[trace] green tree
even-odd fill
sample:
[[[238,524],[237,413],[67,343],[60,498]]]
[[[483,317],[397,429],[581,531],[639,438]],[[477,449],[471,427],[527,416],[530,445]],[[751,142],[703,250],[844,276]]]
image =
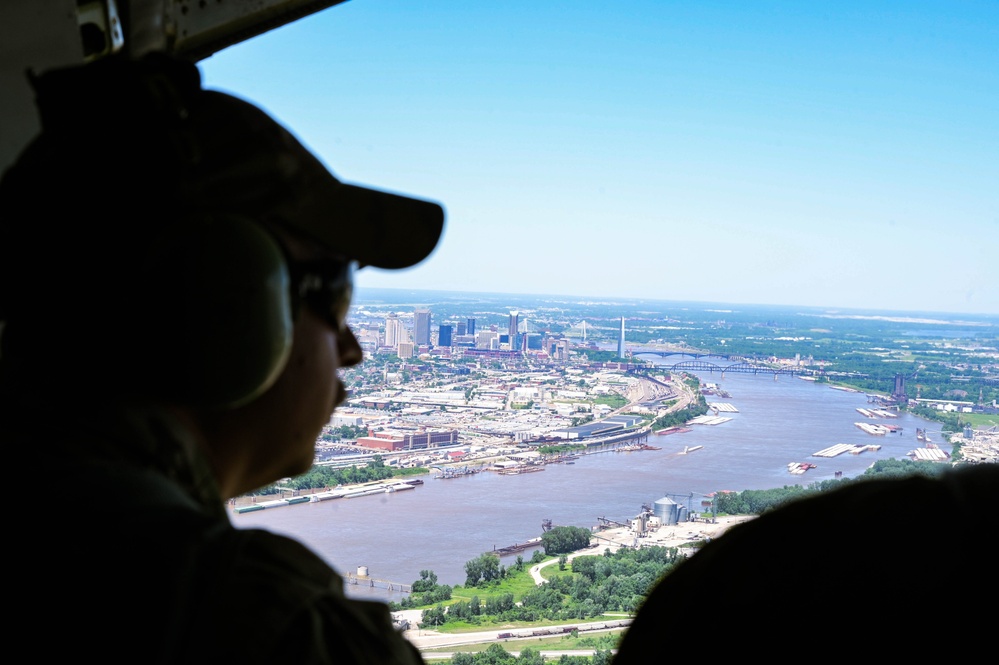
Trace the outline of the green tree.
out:
[[[581,549],[589,545],[591,537],[590,530],[581,527],[567,526],[556,526],[542,534],[542,543],[545,549],[545,553],[549,555],[568,553]]]
[[[580,574],[591,582],[596,580],[595,566],[597,559],[592,556],[578,556],[573,559],[571,568],[572,572]]]
[[[611,665],[613,655],[611,650],[600,650],[595,650],[591,665]]]
[[[467,561],[465,565],[466,577],[466,581],[465,586],[473,587],[488,583],[501,578],[505,569],[501,570],[499,563],[499,557],[492,553],[485,553],[474,559]]]
[[[443,625],[446,621],[446,617],[444,609],[442,605],[438,605],[434,607],[424,610],[419,624],[421,628],[431,628]]]
[[[420,579],[413,582],[412,587],[412,592],[416,593],[430,591],[437,586],[437,575],[431,570],[420,570]]]
[[[516,662],[516,658],[502,647],[498,644],[494,643],[488,646],[483,652],[480,652],[479,656],[476,660],[476,665],[511,665]]]
[[[540,651],[531,647],[526,647],[520,651],[520,655],[516,660],[517,665],[543,665],[544,659],[541,654]]]

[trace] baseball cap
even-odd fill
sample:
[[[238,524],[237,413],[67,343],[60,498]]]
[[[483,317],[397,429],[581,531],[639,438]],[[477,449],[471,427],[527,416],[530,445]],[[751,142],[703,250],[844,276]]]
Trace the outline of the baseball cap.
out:
[[[54,70],[32,79],[42,124],[42,133],[5,177],[11,190],[26,182],[42,180],[58,189],[61,172],[63,184],[82,192],[80,181],[94,178],[115,190],[119,206],[134,210],[141,201],[145,216],[179,212],[236,213],[282,225],[312,240],[345,259],[384,269],[407,268],[425,259],[435,248],[443,230],[444,210],[437,202],[342,182],[284,126],[254,104],[225,92],[204,89],[195,64],[162,54],[152,54],[136,60],[112,55],[81,66]]]

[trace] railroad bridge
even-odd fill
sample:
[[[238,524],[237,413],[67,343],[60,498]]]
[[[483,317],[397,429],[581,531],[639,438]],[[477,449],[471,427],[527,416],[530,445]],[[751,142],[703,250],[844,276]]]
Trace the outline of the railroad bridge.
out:
[[[656,351],[639,351],[632,354],[636,355],[645,354],[657,355],[664,358],[671,356],[692,357],[694,360],[682,360],[671,365],[667,364],[657,365],[655,370],[703,372],[719,372],[723,379],[726,373],[739,373],[773,375],[775,379],[779,375],[792,375],[807,373],[802,368],[792,367],[775,367],[756,363],[744,360],[742,356],[714,354],[704,354],[698,355]],[[720,364],[702,359],[706,357],[719,358],[736,361],[727,365]]]
[[[655,355],[664,358],[671,356],[689,357],[694,359],[698,359],[706,357],[722,358],[722,359],[735,361],[746,360],[746,356],[739,354],[724,354],[712,352],[706,352],[702,353],[694,352],[685,352],[665,350],[631,349],[632,356],[645,355]],[[750,357],[749,360],[758,360],[761,358]]]

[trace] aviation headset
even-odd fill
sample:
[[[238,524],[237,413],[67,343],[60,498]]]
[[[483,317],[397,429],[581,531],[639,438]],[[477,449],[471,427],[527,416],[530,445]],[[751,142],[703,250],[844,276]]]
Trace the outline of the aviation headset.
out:
[[[150,302],[149,320],[160,324],[154,338],[166,347],[156,361],[159,365],[151,378],[163,380],[169,396],[187,404],[230,409],[250,402],[269,388],[281,373],[289,357],[298,299],[294,296],[287,256],[279,242],[263,225],[245,216],[218,213],[185,219],[153,243],[147,273],[155,283],[152,293],[162,294],[161,303]]]
[[[307,304],[336,331],[342,329],[352,293],[353,262],[330,258],[305,262],[292,260],[283,242],[265,224],[249,217],[233,214],[201,214],[170,228],[154,245],[149,264],[158,283],[155,290],[168,295],[170,320],[164,322],[165,329],[172,333],[175,353],[165,354],[171,366],[161,368],[161,375],[174,377],[176,393],[187,403],[226,408],[236,407],[254,400],[273,384],[287,364],[292,344],[293,328],[302,307]]]

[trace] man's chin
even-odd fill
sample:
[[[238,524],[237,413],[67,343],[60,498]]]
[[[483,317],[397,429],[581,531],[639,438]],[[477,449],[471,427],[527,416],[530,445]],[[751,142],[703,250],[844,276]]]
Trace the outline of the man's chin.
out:
[[[313,448],[311,455],[307,458],[304,457],[289,464],[287,471],[283,477],[294,477],[299,476],[308,472],[311,470],[314,464],[315,452]]]

